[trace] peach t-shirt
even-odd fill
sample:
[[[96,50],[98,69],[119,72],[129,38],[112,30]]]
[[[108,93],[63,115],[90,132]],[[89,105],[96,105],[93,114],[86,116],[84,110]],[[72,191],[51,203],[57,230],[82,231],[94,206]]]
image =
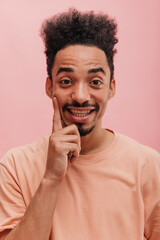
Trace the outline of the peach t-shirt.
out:
[[[88,155],[82,155],[74,162],[70,165],[67,174],[62,182],[54,214],[50,240],[142,240],[146,239],[155,240],[160,240],[160,155],[154,150],[138,143],[134,140],[120,134],[115,133],[114,139],[108,148],[103,151],[96,154]],[[10,150],[3,158],[0,163],[0,231],[14,228],[21,219],[39,184],[43,176],[45,170],[48,142],[48,136],[37,139],[34,143]]]

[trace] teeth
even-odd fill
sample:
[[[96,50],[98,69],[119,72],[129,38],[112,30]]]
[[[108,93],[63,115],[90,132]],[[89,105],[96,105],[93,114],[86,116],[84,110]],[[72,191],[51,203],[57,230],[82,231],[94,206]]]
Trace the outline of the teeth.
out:
[[[78,116],[79,117],[83,117],[87,115],[89,112],[90,114],[90,110],[84,111],[76,110],[72,109],[70,110],[72,114]]]
[[[83,111],[71,109],[70,111],[73,113],[86,114],[88,114],[90,111],[91,110]]]

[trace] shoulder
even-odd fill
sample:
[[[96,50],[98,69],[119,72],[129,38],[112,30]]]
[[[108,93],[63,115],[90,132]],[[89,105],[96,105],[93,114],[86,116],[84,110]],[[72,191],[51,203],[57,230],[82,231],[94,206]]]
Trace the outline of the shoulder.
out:
[[[160,153],[158,152],[154,149],[150,147],[140,143],[134,139],[119,133],[117,133],[120,152],[122,152],[122,154],[124,154],[129,158],[131,158],[136,160],[139,162],[149,166],[157,165],[160,169]]]
[[[48,142],[49,136],[48,135],[40,137],[31,143],[14,148],[10,149],[2,158],[0,161],[0,165],[2,165],[9,168],[14,167],[18,164],[24,163],[24,165],[26,161],[29,162],[33,161],[37,159],[41,156],[45,156],[47,153],[48,146]]]
[[[156,156],[160,156],[160,153],[159,153],[154,149],[139,142],[132,138],[122,134],[118,133],[116,133],[119,139],[119,143],[121,147],[127,151],[129,151],[131,153],[140,154],[149,156],[151,155]]]

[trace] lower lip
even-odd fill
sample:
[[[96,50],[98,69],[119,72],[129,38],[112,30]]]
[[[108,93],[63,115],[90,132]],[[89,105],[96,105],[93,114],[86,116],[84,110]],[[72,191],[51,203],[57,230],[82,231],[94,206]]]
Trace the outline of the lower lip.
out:
[[[72,121],[76,123],[84,123],[89,121],[92,116],[94,112],[95,111],[93,111],[86,115],[82,117],[78,116],[77,116],[73,114],[68,111],[69,115],[69,116],[71,120]]]

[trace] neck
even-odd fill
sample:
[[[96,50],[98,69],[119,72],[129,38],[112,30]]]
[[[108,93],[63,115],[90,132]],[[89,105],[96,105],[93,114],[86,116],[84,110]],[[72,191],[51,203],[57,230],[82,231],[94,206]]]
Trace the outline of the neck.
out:
[[[81,150],[80,154],[82,155],[86,155],[95,153],[100,151],[106,148],[111,142],[113,138],[113,133],[107,131],[101,127],[97,127],[95,126],[91,133],[85,136],[81,137]]]

